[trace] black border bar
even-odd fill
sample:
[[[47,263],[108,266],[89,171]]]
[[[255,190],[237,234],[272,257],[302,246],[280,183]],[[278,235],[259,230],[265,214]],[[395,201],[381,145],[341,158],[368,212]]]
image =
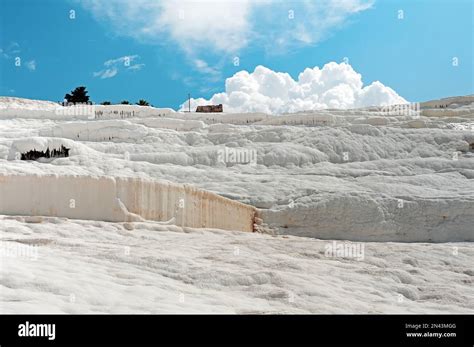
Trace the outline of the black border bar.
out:
[[[413,345],[474,346],[474,315],[0,315],[0,347],[7,347],[13,345],[61,345],[74,344],[89,345],[126,344],[135,345],[155,343],[170,344],[272,344],[297,345],[301,344],[320,345]],[[28,322],[38,324],[55,324],[55,339],[51,341],[46,337],[18,337],[19,325]],[[407,332],[429,333],[438,332],[456,333],[456,337],[408,337]],[[414,329],[417,324],[420,328]]]

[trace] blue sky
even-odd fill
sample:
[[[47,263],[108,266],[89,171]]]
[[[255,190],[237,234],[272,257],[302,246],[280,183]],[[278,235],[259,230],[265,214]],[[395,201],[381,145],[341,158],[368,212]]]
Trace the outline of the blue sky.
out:
[[[225,90],[225,80],[241,70],[253,71],[260,64],[274,71],[287,72],[295,81],[305,68],[320,67],[331,61],[341,62],[345,59],[360,74],[365,85],[378,80],[409,101],[420,101],[447,96],[473,94],[473,5],[471,0],[366,0],[325,1],[321,2],[293,1],[248,2],[244,0],[218,6],[208,2],[169,1],[166,5],[159,1],[2,0],[0,7],[1,32],[0,39],[0,95],[59,101],[75,86],[86,85],[94,102],[145,99],[158,106],[177,108],[189,94],[208,99],[214,94]],[[16,57],[21,58],[21,66],[15,66]]]

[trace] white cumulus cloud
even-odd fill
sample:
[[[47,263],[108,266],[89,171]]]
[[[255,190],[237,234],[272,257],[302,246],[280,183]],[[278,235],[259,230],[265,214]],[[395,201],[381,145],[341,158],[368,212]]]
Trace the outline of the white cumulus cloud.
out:
[[[392,89],[376,81],[364,87],[362,80],[362,76],[353,69],[350,64],[330,62],[322,67],[307,68],[299,74],[298,79],[294,80],[288,73],[276,72],[261,65],[257,66],[253,72],[241,71],[226,79],[224,92],[215,94],[208,100],[203,98],[191,99],[191,106],[194,110],[198,105],[217,104],[223,104],[226,112],[262,112],[275,114],[317,109],[334,108],[343,109],[406,103],[407,101]],[[187,110],[189,102],[185,101],[181,106],[181,110]]]

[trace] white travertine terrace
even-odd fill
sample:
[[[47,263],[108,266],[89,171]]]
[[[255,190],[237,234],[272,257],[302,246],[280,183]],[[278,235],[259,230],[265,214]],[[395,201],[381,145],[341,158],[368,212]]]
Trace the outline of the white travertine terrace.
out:
[[[442,99],[406,106],[398,105],[349,110],[341,109],[313,110],[283,115],[176,112],[168,109],[127,105],[94,105],[91,119],[73,106],[64,107],[52,102],[0,97],[0,175],[45,175],[127,177],[189,185],[257,208],[257,230],[270,228],[273,233],[332,240],[414,242],[456,242],[473,241],[474,205],[474,95]],[[200,225],[189,216],[183,217],[174,211],[161,214],[145,205],[162,199],[160,193],[152,191],[150,201],[143,185],[135,184],[138,197],[120,200],[126,210],[150,219],[165,220],[176,218],[170,224],[180,224],[180,218],[184,218],[187,225]],[[63,146],[70,149],[68,158],[21,160],[21,154],[32,150],[43,151]],[[229,229],[243,229],[235,221],[238,217],[231,213]],[[223,152],[236,153],[235,158],[221,156]],[[202,216],[202,212],[184,212],[193,216]],[[244,159],[247,153],[252,153],[253,161]],[[175,198],[169,205],[174,207],[177,203]],[[210,225],[218,225],[216,219]]]
[[[227,230],[253,231],[255,211],[254,207],[187,185],[175,184],[164,181],[147,180],[136,178],[79,176],[67,175],[0,175],[0,214],[17,215],[67,217],[67,218],[99,220],[114,222],[128,222],[144,220],[170,221],[179,226],[199,228],[215,228]]]

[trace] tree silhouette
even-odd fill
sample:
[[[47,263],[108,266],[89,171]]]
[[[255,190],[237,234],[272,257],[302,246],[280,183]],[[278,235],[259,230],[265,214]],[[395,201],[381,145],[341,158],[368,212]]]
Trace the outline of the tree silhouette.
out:
[[[74,103],[72,104],[81,103],[88,103],[89,101],[89,97],[87,94],[86,87],[82,86],[75,88],[69,95],[69,93],[65,95],[65,98],[68,103]]]
[[[124,100],[120,102],[122,103],[121,104],[127,105],[131,104],[128,102],[130,101]]]
[[[104,101],[100,104],[103,105],[111,105],[111,102],[109,101]]]
[[[138,103],[137,104],[137,105],[144,106],[150,106],[150,105],[146,100],[142,99],[140,99]]]

